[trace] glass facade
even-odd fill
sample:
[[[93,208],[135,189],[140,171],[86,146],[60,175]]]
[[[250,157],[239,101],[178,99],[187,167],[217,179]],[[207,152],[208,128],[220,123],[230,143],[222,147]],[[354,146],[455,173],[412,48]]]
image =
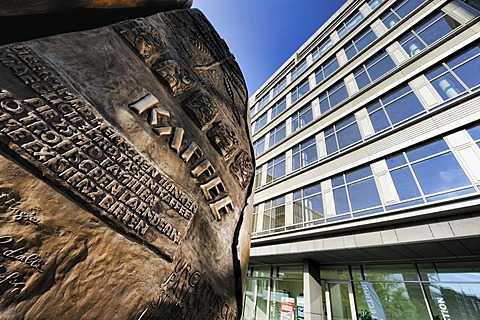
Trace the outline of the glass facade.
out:
[[[371,317],[382,313],[387,320],[438,319],[451,319],[476,320],[480,318],[480,261],[467,261],[458,263],[438,262],[411,264],[389,264],[337,266],[320,265],[320,281],[328,296],[323,298],[325,319],[329,316],[333,319],[362,319],[362,315]],[[304,296],[303,269],[301,265],[284,265],[286,266],[254,267],[249,269],[247,278],[243,319],[281,320],[286,319],[302,320],[304,315]],[[285,306],[289,301],[293,311],[289,315],[281,305]],[[374,305],[372,295],[379,298]]]

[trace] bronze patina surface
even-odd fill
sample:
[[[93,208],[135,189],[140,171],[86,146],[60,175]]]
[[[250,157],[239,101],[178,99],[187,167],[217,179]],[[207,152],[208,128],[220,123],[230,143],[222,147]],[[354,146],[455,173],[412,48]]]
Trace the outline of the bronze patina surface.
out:
[[[253,164],[247,120],[247,92],[243,77],[232,54],[202,13],[196,10],[178,10],[130,20],[97,29],[8,44],[0,47],[0,319],[238,319],[241,313],[242,281],[248,257]]]

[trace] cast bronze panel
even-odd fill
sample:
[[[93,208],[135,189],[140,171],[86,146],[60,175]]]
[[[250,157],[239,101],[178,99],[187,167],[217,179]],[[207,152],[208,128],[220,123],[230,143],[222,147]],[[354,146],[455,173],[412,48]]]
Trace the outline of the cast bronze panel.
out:
[[[0,318],[95,319],[236,319],[241,313],[242,277],[248,257],[251,182],[254,168],[247,122],[247,92],[240,70],[229,50],[202,14],[195,10],[180,10],[122,22],[109,27],[0,46]]]

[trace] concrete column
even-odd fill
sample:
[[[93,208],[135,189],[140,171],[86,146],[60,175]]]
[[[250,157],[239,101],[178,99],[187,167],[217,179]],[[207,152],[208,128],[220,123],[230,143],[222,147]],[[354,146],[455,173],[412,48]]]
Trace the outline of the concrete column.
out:
[[[322,295],[322,289],[320,279],[320,270],[319,266],[316,262],[309,260],[304,260],[303,280],[304,284],[304,296],[305,300],[304,315],[305,320],[323,320],[324,318]]]

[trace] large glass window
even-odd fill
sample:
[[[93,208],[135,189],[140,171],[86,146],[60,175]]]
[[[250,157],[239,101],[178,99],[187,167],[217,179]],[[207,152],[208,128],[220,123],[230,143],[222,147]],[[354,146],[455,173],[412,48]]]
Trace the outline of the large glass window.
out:
[[[292,150],[292,169],[293,171],[307,166],[317,161],[318,158],[316,146],[315,137],[311,137],[295,146]]]
[[[376,35],[370,27],[368,27],[358,35],[354,37],[344,49],[346,55],[348,59],[349,60],[364,49],[376,39],[377,37]]]
[[[292,132],[294,132],[300,129],[309,123],[313,120],[313,114],[311,104],[309,104],[296,111],[292,116]]]
[[[427,78],[444,100],[448,100],[456,97],[466,92],[472,92],[478,89],[480,84],[480,46],[475,46],[449,59],[432,70],[425,74]]]
[[[286,107],[286,99],[284,98],[278,102],[272,107],[271,114],[271,120],[273,120],[274,119],[284,111],[285,111]]]
[[[291,100],[292,104],[295,102],[307,93],[310,89],[309,82],[308,78],[307,78],[293,89],[291,92]]]
[[[371,9],[373,10],[377,7],[382,3],[382,0],[370,0],[367,2]]]
[[[379,132],[385,129],[403,122],[426,111],[412,90],[409,85],[404,85],[393,91],[383,96],[376,102],[368,106],[367,109],[375,132]]]
[[[293,193],[293,217],[294,227],[300,227],[307,226],[320,223],[323,223],[323,205],[321,189],[320,184],[317,183],[298,190]]]
[[[322,114],[332,109],[337,105],[348,97],[348,93],[343,79],[326,90],[324,93],[319,96],[320,110]]]
[[[439,11],[426,19],[416,26],[409,32],[399,39],[399,43],[410,56],[414,56],[415,55],[441,38],[456,28],[460,25],[457,21],[447,15],[443,12]]]
[[[291,74],[291,81],[293,81],[295,79],[306,70],[307,66],[307,63],[305,59],[300,62],[292,69]]]
[[[423,203],[423,198],[428,202],[441,200],[447,198],[458,196],[475,192],[470,181],[452,152],[446,143],[443,139],[439,139],[410,149],[386,159],[387,164],[399,197],[401,201],[409,201],[405,204],[411,205],[412,200],[419,200],[413,203]]]
[[[355,12],[354,14],[345,21],[341,23],[339,28],[337,30],[338,35],[341,39],[342,38],[350,31],[354,29],[362,20],[363,19],[363,15],[359,12]]]
[[[362,140],[362,139],[354,114],[338,122],[331,126],[326,128],[325,133],[325,137],[327,150],[327,154],[331,154],[341,150],[350,146]]]
[[[270,131],[269,146],[269,148],[273,147],[275,145],[285,138],[286,136],[286,129],[285,122],[283,122]]]
[[[285,196],[281,196],[270,200],[265,203],[264,215],[263,220],[263,230],[273,230],[273,232],[283,230],[285,226]]]
[[[381,19],[387,28],[391,28],[397,24],[401,20],[410,13],[419,7],[426,0],[405,0],[400,2],[385,12],[381,17]]]
[[[322,56],[323,56],[328,49],[332,47],[332,41],[329,39],[326,40],[319,45],[318,45],[316,49],[312,51],[312,55],[313,61],[319,60],[318,59]]]
[[[366,166],[359,168],[332,178],[333,192],[336,212],[337,216],[349,212],[353,212],[355,216],[382,211],[381,202],[379,195],[373,176],[370,166]]]
[[[365,62],[353,72],[358,88],[361,89],[387,73],[391,70],[396,66],[392,59],[386,51],[383,51]]]
[[[480,149],[480,124],[477,124],[472,127],[468,128],[467,131],[471,137]]]
[[[262,137],[254,142],[253,144],[254,152],[255,156],[257,156],[265,151],[265,136]]]
[[[282,154],[269,161],[267,165],[267,183],[272,182],[284,176],[285,176],[286,171],[285,170],[285,154]]]
[[[339,64],[337,58],[333,57],[323,63],[316,71],[315,74],[316,84],[319,84],[336,70],[339,68]]]
[[[273,91],[273,95],[274,97],[278,95],[286,86],[286,78],[285,78],[279,82],[279,83],[274,86]]]
[[[257,205],[253,206],[252,219],[252,230],[251,228],[252,233],[255,233],[257,231],[257,227],[258,215],[259,207],[260,206]]]
[[[253,127],[253,132],[254,134],[263,128],[267,123],[267,112],[266,112],[262,115],[254,122]]]

